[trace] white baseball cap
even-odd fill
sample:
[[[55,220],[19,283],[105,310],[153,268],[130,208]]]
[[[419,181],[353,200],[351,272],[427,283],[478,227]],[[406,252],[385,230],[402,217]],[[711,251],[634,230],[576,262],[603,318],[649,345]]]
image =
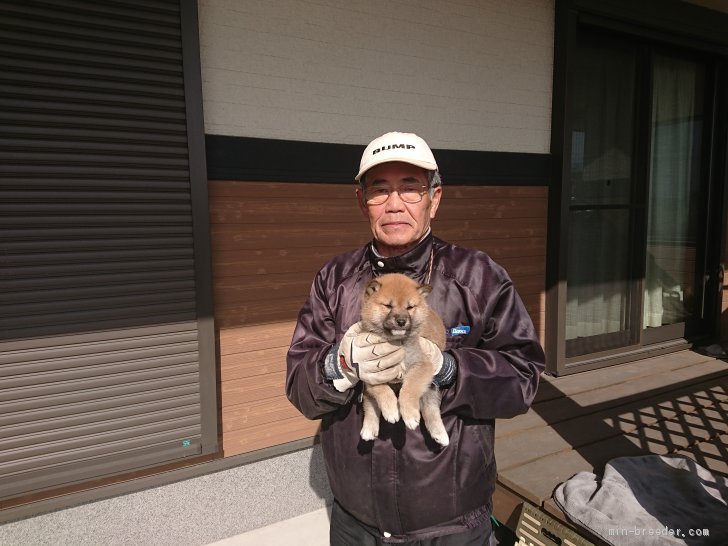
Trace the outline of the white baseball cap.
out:
[[[427,143],[420,137],[413,133],[389,132],[373,140],[365,149],[360,162],[360,168],[355,180],[359,181],[366,171],[377,165],[387,162],[399,161],[415,165],[430,171],[437,171],[438,167],[433,154]]]

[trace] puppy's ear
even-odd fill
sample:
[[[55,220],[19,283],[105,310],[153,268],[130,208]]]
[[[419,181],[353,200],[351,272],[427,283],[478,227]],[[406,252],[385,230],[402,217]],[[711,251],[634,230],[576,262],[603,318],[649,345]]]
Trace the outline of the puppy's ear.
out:
[[[381,283],[375,279],[370,282],[365,291],[365,295],[368,297],[372,296],[375,293],[382,287]]]
[[[432,286],[428,285],[420,285],[417,289],[418,292],[422,297],[426,297],[428,295],[432,292]]]

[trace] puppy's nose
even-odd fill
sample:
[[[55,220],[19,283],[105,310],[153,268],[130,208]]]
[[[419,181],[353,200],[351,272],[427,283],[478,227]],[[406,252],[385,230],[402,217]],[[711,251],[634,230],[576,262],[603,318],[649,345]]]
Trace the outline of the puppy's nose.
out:
[[[397,318],[396,321],[397,325],[401,327],[404,327],[407,323],[407,319],[401,318]]]

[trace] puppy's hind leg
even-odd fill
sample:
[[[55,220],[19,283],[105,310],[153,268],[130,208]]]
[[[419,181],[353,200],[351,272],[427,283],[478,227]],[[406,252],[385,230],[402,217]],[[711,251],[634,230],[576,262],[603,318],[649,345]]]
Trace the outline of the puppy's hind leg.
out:
[[[365,386],[362,399],[363,417],[363,424],[360,433],[361,438],[366,441],[374,440],[379,435],[379,419],[380,417],[379,408],[375,399],[368,391],[369,387]]]
[[[383,417],[387,422],[394,423],[399,420],[400,416],[398,405],[397,397],[391,387],[385,383],[381,385],[366,385],[366,390],[376,401]]]
[[[419,363],[410,367],[405,374],[399,396],[399,407],[401,415],[407,427],[413,430],[417,428],[420,422],[420,400],[422,396],[428,389],[432,381],[433,375],[431,371],[431,366],[427,363]]]
[[[391,388],[387,385],[365,385],[363,393],[362,405],[364,414],[362,428],[360,432],[361,439],[368,441],[378,437],[380,416],[384,416],[387,421],[393,423],[399,420],[399,412],[397,406],[397,399]]]
[[[441,394],[435,387],[431,387],[423,394],[420,401],[422,417],[426,427],[432,438],[438,443],[443,446],[449,445],[449,438],[443,423],[440,410],[441,400]]]

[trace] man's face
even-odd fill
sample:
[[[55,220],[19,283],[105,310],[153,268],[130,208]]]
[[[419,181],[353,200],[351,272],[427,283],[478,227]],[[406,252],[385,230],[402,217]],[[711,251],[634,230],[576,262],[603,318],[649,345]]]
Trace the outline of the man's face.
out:
[[[432,199],[427,191],[419,203],[405,203],[397,192],[392,192],[383,204],[375,205],[367,204],[361,190],[357,189],[358,202],[364,216],[369,220],[377,251],[387,257],[400,255],[414,247],[427,231],[440,203],[442,188],[436,187]],[[391,191],[415,184],[428,187],[427,172],[421,168],[404,162],[389,162],[375,166],[366,173],[366,189],[381,187]]]

